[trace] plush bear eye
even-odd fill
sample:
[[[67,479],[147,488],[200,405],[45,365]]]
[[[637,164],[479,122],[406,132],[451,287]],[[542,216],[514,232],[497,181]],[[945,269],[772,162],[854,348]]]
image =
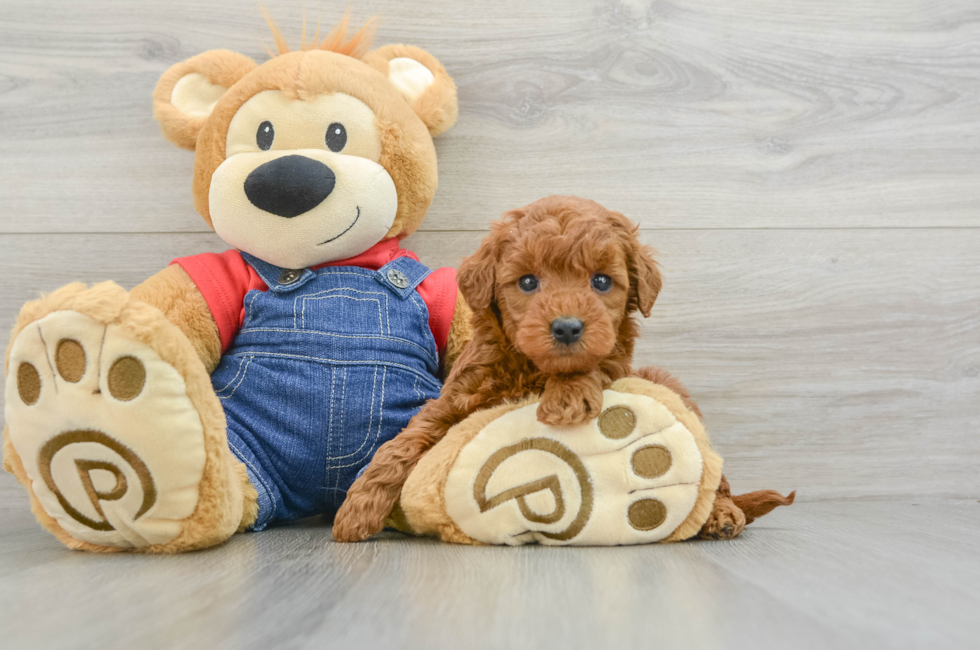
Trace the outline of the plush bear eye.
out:
[[[259,126],[256,135],[256,143],[261,150],[269,150],[271,147],[275,136],[275,132],[272,123],[269,121],[263,121]]]
[[[523,293],[533,293],[539,286],[539,279],[535,276],[530,274],[521,277],[518,281],[518,286]]]
[[[325,137],[325,142],[328,148],[334,152],[339,152],[345,147],[347,140],[347,133],[345,127],[340,123],[332,123],[327,129]]]
[[[592,277],[591,284],[596,291],[600,293],[606,293],[610,291],[613,285],[613,282],[609,275],[598,273]]]

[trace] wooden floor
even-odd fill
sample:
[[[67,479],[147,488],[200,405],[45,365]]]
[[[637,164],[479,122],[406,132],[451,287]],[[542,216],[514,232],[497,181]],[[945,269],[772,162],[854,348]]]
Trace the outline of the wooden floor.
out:
[[[239,650],[274,648],[680,648],[689,650],[729,648],[824,649],[962,649],[978,647],[978,586],[980,582],[980,505],[974,500],[915,499],[805,502],[758,521],[739,540],[625,548],[459,547],[392,534],[368,543],[341,546],[330,541],[330,528],[312,521],[235,537],[221,548],[176,557],[96,556],[67,551],[36,525],[11,477],[1,478],[0,493],[9,497],[0,509],[0,622],[4,648],[232,648]]]
[[[327,528],[306,524],[236,538],[222,549],[175,558],[95,557],[65,551],[33,522],[25,497],[9,476],[0,477],[0,647],[468,647],[980,648],[980,89],[980,5],[974,0],[742,0],[501,0],[497,2],[357,0],[353,17],[383,16],[377,43],[406,42],[429,49],[447,68],[459,86],[460,120],[438,142],[441,187],[422,229],[405,242],[430,266],[457,265],[502,211],[555,192],[591,197],[637,220],[663,265],[666,284],[638,348],[637,363],[657,363],[677,372],[697,398],[735,489],[799,489],[798,503],[757,523],[739,541],[627,549],[462,549],[398,537],[349,547],[332,545]],[[193,155],[167,145],[151,117],[150,92],[165,68],[208,48],[230,48],[264,61],[268,32],[255,5],[234,0],[0,0],[0,331],[8,331],[22,302],[67,282],[113,279],[130,288],[177,256],[227,248],[193,211],[190,188]],[[288,37],[298,43],[304,5],[315,22],[316,2],[263,0]],[[346,2],[321,2],[323,24],[337,20]]]

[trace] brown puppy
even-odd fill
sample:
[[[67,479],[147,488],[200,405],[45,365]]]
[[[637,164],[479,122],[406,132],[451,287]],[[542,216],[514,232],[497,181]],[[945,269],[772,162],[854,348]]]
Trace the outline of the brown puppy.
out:
[[[429,402],[397,437],[380,447],[368,469],[353,485],[335,519],[332,536],[338,541],[358,541],[379,532],[396,502],[405,481],[419,459],[455,425],[475,411],[539,394],[538,420],[551,425],[575,425],[599,416],[603,390],[616,380],[632,374],[666,386],[681,396],[688,408],[700,416],[700,411],[681,384],[662,368],[630,369],[638,327],[632,315],[637,311],[648,317],[661,287],[661,278],[649,248],[637,241],[637,227],[622,215],[589,200],[554,195],[505,214],[492,228],[476,253],[460,265],[458,287],[473,312],[473,337],[457,359],[438,399]],[[747,521],[791,500],[771,491],[738,497],[751,510],[745,513],[733,500],[723,478],[711,514],[700,535],[727,539],[740,533]]]

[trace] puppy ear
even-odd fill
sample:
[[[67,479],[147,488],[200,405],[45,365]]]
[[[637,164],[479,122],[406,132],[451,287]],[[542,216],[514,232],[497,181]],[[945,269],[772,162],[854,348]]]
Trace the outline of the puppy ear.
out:
[[[475,311],[490,308],[495,298],[496,268],[499,263],[504,240],[508,231],[519,212],[515,210],[504,214],[504,218],[491,224],[490,232],[484,239],[476,252],[462,261],[457,274],[457,284],[460,292],[470,308]]]
[[[472,310],[477,311],[489,308],[494,301],[494,289],[496,280],[495,273],[498,249],[495,233],[491,232],[483,241],[477,251],[463,260],[458,270],[457,277],[457,286],[467,304]]]
[[[652,248],[641,243],[638,238],[639,227],[619,212],[607,212],[612,224],[619,233],[627,254],[627,262],[630,281],[630,293],[627,307],[628,311],[639,311],[647,318],[663,285],[658,263],[654,260]]]
[[[656,299],[662,287],[662,281],[657,262],[653,259],[651,247],[641,244],[634,237],[630,263],[630,310],[639,309],[645,318],[649,316]]]
[[[211,50],[170,67],[160,78],[153,95],[154,115],[159,122],[164,135],[169,141],[183,148],[195,149],[198,134],[218,101],[230,87],[256,67],[254,61],[244,55],[226,50]]]
[[[458,113],[456,86],[444,68],[435,57],[420,48],[404,45],[387,45],[369,52],[362,57],[362,61],[381,72],[404,98],[426,126],[433,137],[445,132],[455,123]]]

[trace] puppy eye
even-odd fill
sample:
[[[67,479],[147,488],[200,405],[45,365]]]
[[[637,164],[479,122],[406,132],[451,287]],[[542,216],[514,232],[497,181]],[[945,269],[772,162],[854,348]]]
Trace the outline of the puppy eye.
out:
[[[531,293],[537,290],[539,286],[539,281],[537,277],[529,274],[521,277],[518,281],[518,286],[523,293]]]
[[[591,284],[596,291],[600,293],[606,293],[610,291],[613,285],[613,281],[608,275],[597,273],[592,277]]]
[[[256,135],[256,143],[261,150],[269,150],[271,147],[275,136],[275,132],[272,123],[269,121],[263,121],[259,126]]]
[[[340,123],[332,123],[327,129],[325,137],[325,142],[328,148],[334,152],[339,152],[345,147],[347,140],[347,133],[345,127]]]

